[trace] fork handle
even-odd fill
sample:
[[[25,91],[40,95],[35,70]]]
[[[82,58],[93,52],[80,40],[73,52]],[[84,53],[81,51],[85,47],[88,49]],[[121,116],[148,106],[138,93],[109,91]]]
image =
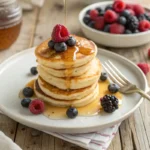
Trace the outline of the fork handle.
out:
[[[150,95],[149,95],[142,90],[141,89],[137,89],[137,92],[143,97],[150,101]]]

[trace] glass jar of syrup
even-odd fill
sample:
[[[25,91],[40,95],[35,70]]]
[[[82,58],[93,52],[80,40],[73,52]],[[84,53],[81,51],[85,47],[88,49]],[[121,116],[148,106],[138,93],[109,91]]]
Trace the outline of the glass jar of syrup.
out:
[[[20,32],[22,17],[22,11],[17,1],[18,0],[0,0],[0,50],[6,49],[10,47],[16,40]]]

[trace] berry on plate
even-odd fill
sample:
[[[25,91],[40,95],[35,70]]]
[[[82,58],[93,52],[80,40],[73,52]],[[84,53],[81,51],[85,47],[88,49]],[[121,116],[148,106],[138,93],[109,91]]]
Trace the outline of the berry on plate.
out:
[[[94,20],[95,20],[96,16],[97,18],[99,14],[98,10],[94,9],[92,10],[91,10],[89,14],[91,19]]]
[[[69,32],[65,26],[58,24],[54,27],[52,34],[52,39],[55,43],[58,42],[66,42],[69,38],[69,34],[70,36]]]
[[[108,87],[109,92],[114,93],[118,92],[119,90],[119,86],[118,85],[114,83],[110,83]]]
[[[54,48],[56,52],[62,52],[67,50],[67,46],[65,42],[60,42],[62,43],[55,43]]]
[[[117,13],[115,11],[111,10],[107,10],[104,15],[104,18],[107,23],[112,23],[117,21],[118,17]]]
[[[26,97],[32,97],[34,94],[34,90],[33,89],[29,87],[25,87],[23,90],[23,95]]]
[[[126,3],[124,1],[120,0],[116,0],[113,5],[113,9],[117,12],[119,13],[123,11],[126,7]]]
[[[101,81],[106,81],[108,77],[108,74],[104,72],[102,72],[100,78]]]
[[[36,75],[38,73],[37,68],[38,67],[32,67],[30,70],[31,74]]]
[[[44,106],[45,108],[44,103],[42,100],[36,99],[34,100],[32,100],[29,106],[29,109],[31,113],[36,114],[41,114],[44,110]]]
[[[138,63],[137,66],[142,70],[145,75],[150,71],[150,68],[149,64],[145,63]]]
[[[112,113],[113,112],[117,109],[118,109],[118,105],[119,101],[118,100],[115,96],[111,95],[106,95],[102,98],[101,99],[101,104],[104,111],[108,113]]]
[[[123,34],[125,30],[125,27],[123,25],[116,23],[114,23],[110,25],[110,33],[117,34]]]
[[[145,13],[145,9],[139,4],[135,4],[133,10],[134,8],[134,11],[137,16]]]
[[[139,29],[141,32],[150,30],[150,22],[147,20],[143,20],[139,22]]]
[[[95,29],[102,30],[104,29],[105,21],[104,22],[104,17],[100,16],[96,18],[95,21],[95,26],[94,24]]]
[[[78,110],[77,109],[73,107],[69,107],[66,113],[66,115],[69,116],[67,117],[72,119],[75,118],[78,114]]]
[[[73,47],[71,46],[75,46],[76,42],[76,39],[73,37],[69,37],[69,38],[66,42],[67,45]]]
[[[24,107],[28,108],[31,101],[31,99],[29,98],[25,98],[21,100],[21,105]]]

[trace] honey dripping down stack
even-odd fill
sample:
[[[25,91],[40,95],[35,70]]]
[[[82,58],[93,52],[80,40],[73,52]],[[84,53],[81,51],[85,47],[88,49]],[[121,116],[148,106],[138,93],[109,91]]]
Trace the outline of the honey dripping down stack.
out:
[[[59,107],[67,107],[71,106],[78,107],[82,107],[94,101],[99,94],[98,80],[101,72],[101,68],[99,60],[95,57],[97,53],[97,48],[95,44],[91,41],[74,35],[70,35],[67,29],[62,25],[56,25],[53,30],[52,38],[45,41],[36,48],[35,53],[37,59],[38,65],[37,67],[39,75],[35,83],[34,88],[36,96],[40,98],[54,106]]]

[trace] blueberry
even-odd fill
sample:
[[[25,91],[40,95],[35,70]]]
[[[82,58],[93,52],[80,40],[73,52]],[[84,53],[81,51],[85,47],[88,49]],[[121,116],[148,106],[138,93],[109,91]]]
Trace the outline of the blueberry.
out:
[[[95,9],[100,13],[101,13],[102,10],[103,12],[103,9],[99,7]]]
[[[62,43],[55,43],[54,48],[56,52],[62,52],[67,50],[67,46],[65,42],[60,42]]]
[[[100,78],[101,81],[103,81],[107,80],[108,76],[107,73],[103,72],[102,71]]]
[[[54,41],[50,40],[48,43],[48,47],[53,49],[54,47],[54,43],[55,45]]]
[[[25,87],[23,90],[23,95],[26,97],[32,97],[34,93],[34,90],[33,89],[29,87]]]
[[[121,16],[123,16],[127,18],[131,15],[130,12],[131,11],[125,10],[121,13]]]
[[[110,30],[110,25],[108,23],[106,26],[105,24],[104,31],[105,32],[109,32]]]
[[[83,22],[86,24],[88,24],[91,20],[89,15],[85,15],[83,19]]]
[[[87,14],[89,14],[91,10],[87,10],[86,13]]]
[[[110,83],[108,87],[108,89],[111,93],[115,93],[119,91],[119,86],[118,85],[114,83]]]
[[[66,113],[66,115],[69,116],[67,117],[72,119],[75,118],[78,114],[78,110],[76,108],[72,107],[70,107],[70,109],[69,107]]]
[[[133,33],[137,33],[141,32],[137,29],[133,31]]]
[[[142,14],[138,16],[138,20],[141,21],[146,19],[146,18],[145,14]]]
[[[69,46],[75,46],[76,43],[76,39],[73,37],[71,37],[67,40],[66,44]]]
[[[38,67],[32,67],[30,70],[31,74],[36,75],[38,73],[37,68]]]
[[[88,26],[92,28],[94,28],[95,23],[96,22],[92,21],[88,23]]]
[[[127,19],[123,16],[121,16],[120,18],[119,16],[118,23],[119,23],[123,25],[125,25],[127,23]]]
[[[112,5],[108,5],[107,7],[106,5],[105,11],[109,10],[113,10],[113,9]]]
[[[104,16],[105,12],[103,9],[99,14],[99,16]]]
[[[125,34],[132,34],[132,31],[128,29],[126,29],[124,33]]]
[[[21,104],[23,107],[27,107],[27,109],[31,101],[31,99],[29,98],[24,98],[23,100],[22,98]]]
[[[149,21],[150,21],[150,14],[146,13],[144,14],[146,19]]]

